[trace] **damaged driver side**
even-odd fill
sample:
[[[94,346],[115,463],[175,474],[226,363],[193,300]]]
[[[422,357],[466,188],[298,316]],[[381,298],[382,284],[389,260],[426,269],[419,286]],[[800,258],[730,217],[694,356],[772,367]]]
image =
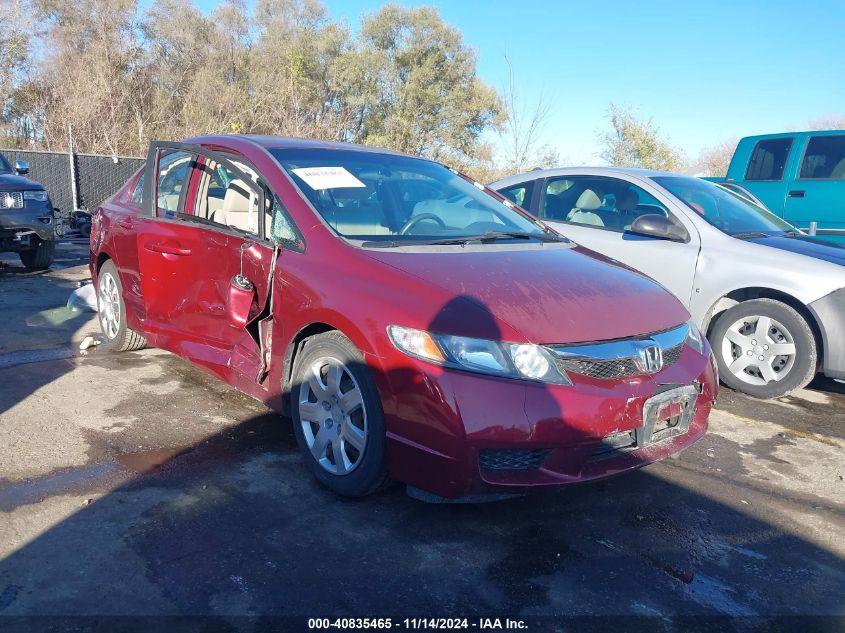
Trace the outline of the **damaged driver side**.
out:
[[[281,238],[288,237],[281,228],[290,228],[291,222],[273,220],[276,214],[284,214],[284,208],[251,166],[238,157],[186,145],[162,143],[152,145],[147,165],[145,200],[146,220],[138,225],[137,239],[146,316],[145,329],[149,329],[151,343],[187,357],[223,377],[233,371],[260,385],[268,374],[272,332],[272,276],[277,255],[277,240],[272,236],[275,225]]]

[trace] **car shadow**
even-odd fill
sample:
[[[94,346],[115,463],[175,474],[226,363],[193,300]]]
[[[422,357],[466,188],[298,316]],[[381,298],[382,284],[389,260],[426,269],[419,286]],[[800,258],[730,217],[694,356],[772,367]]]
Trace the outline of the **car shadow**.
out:
[[[27,516],[49,509],[48,527],[32,535],[0,562],[0,621],[26,629],[44,622],[65,626],[69,616],[88,616],[73,625],[96,626],[95,616],[135,616],[121,622],[123,630],[146,630],[155,623],[140,616],[311,616],[523,616],[540,628],[559,621],[541,619],[580,616],[639,616],[649,626],[664,625],[670,616],[716,616],[736,619],[716,621],[723,629],[762,624],[757,618],[841,613],[845,565],[830,549],[803,537],[789,519],[776,522],[764,496],[742,501],[721,470],[698,465],[707,436],[682,457],[598,483],[532,493],[521,498],[485,504],[425,504],[407,497],[399,485],[366,499],[343,499],[322,488],[306,472],[288,421],[270,412],[245,419],[192,445],[127,458],[115,456],[113,466],[124,480],[89,498],[83,489],[17,489],[7,483],[0,492],[6,527],[13,535],[25,532]],[[137,411],[139,425],[163,424],[152,401],[146,411]],[[230,620],[178,620],[184,626],[227,628]],[[593,620],[601,630],[630,620]]]
[[[719,500],[711,491],[703,492],[673,481],[671,468],[639,471],[600,483],[532,494],[519,499],[479,505],[426,504],[408,498],[398,486],[362,501],[340,498],[318,486],[305,472],[288,423],[271,414],[249,419],[169,458],[122,464],[133,475],[126,483],[83,505],[0,561],[0,624],[7,616],[164,615],[219,616],[505,615],[540,616],[604,615],[673,616],[710,615],[737,617],[839,613],[845,572],[843,561],[822,547]],[[3,506],[14,530],[16,512],[36,511],[45,491],[15,507]]]

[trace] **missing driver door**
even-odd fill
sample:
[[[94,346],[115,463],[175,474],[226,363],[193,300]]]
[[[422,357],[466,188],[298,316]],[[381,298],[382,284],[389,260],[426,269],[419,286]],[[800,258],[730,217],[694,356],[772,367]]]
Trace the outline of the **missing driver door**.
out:
[[[149,318],[154,319],[161,336],[160,345],[207,367],[226,380],[236,372],[260,384],[266,374],[272,328],[271,298],[276,249],[264,236],[266,195],[254,169],[236,158],[209,151],[201,147],[160,143],[152,146],[148,163],[150,190],[145,206],[149,216],[138,234],[145,301]],[[190,156],[190,166],[177,196],[165,189],[167,157],[174,153]]]

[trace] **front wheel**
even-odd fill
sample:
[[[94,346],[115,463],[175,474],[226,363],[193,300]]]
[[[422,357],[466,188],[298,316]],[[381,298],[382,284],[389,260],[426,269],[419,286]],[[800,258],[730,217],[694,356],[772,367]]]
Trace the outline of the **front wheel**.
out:
[[[55,240],[42,240],[33,248],[20,251],[19,256],[24,267],[31,270],[42,270],[47,269],[53,264],[55,251]]]
[[[122,290],[117,270],[112,261],[106,261],[99,270],[97,284],[98,315],[106,347],[119,351],[132,351],[141,349],[146,346],[146,340],[143,335],[129,328],[127,324],[126,311]]]
[[[712,331],[711,340],[722,381],[731,388],[759,398],[776,398],[807,385],[815,375],[817,368],[817,349],[814,335],[807,321],[792,307],[773,299],[754,299],[737,304],[720,315]]]
[[[361,354],[348,338],[333,330],[307,339],[295,362],[291,395],[291,407],[296,439],[308,468],[319,482],[336,493],[352,497],[361,497],[377,491],[387,482],[385,447],[386,433],[381,401],[370,371]]]

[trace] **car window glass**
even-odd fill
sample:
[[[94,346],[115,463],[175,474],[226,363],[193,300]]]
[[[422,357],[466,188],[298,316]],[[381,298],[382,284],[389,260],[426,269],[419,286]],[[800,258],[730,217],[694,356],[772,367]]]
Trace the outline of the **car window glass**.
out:
[[[258,213],[259,195],[255,189],[255,183],[242,180],[240,175],[225,163],[201,159],[196,168],[202,172],[194,215],[214,223],[253,233],[257,235],[259,231],[259,222]],[[250,179],[255,175],[248,172]],[[243,169],[239,163],[237,169]]]
[[[9,163],[5,157],[0,153],[0,173],[11,173],[12,169]]]
[[[799,177],[803,179],[822,179],[845,180],[845,135],[832,135],[830,136],[818,136],[810,138],[801,166]]]
[[[521,207],[527,208],[530,202],[531,192],[533,188],[533,182],[525,182],[500,190],[499,193]]]
[[[189,168],[191,164],[192,155],[182,151],[171,151],[160,156],[159,163],[157,199],[158,210],[174,212],[178,211],[179,203],[183,189],[186,185]]]
[[[781,180],[793,141],[793,137],[762,140],[757,143],[751,155],[746,174],[746,180]]]
[[[615,178],[575,175],[549,184],[555,184],[554,189],[547,186],[544,201],[547,217],[572,224],[594,227],[619,232],[629,231],[634,220],[643,215],[658,214],[666,217],[670,216],[668,209],[651,194],[640,187],[627,181]]]
[[[268,232],[271,241],[288,247],[294,250],[302,250],[304,247],[304,242],[301,234],[294,223],[287,210],[277,195],[273,194],[267,198],[270,202],[270,207],[267,220]]]
[[[145,178],[145,174],[143,170],[134,185],[130,195],[130,201],[131,203],[139,206],[142,205],[144,184]]]
[[[675,176],[659,176],[652,179],[658,183],[712,225],[730,235],[749,233],[777,234],[796,230],[785,221],[743,197],[713,183],[698,178]]]
[[[332,228],[344,236],[370,242],[399,243],[403,241],[420,242],[478,236],[492,232],[544,233],[537,225],[487,192],[438,163],[411,157],[370,152],[342,150],[280,149],[270,150],[313,207]]]
[[[551,178],[547,180],[541,204],[540,215],[547,219],[561,221],[565,221],[569,211],[573,208],[575,200],[572,196],[574,181],[572,177],[566,176],[565,177]]]

